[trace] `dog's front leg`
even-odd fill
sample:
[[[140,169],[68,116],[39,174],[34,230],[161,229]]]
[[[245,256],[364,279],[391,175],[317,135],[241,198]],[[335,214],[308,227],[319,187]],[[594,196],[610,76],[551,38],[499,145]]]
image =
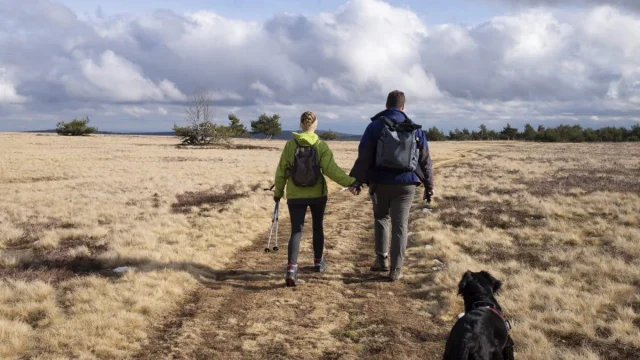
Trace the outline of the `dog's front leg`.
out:
[[[507,343],[504,349],[502,354],[504,360],[514,360],[515,358],[514,351],[514,347],[515,345],[510,335],[508,335],[508,338]]]

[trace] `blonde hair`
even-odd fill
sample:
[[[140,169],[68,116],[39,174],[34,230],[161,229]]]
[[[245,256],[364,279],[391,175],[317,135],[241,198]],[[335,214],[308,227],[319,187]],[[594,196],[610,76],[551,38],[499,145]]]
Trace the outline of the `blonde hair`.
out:
[[[317,118],[315,114],[313,112],[307,111],[302,114],[300,118],[300,127],[302,131],[307,132],[314,132],[317,128]]]

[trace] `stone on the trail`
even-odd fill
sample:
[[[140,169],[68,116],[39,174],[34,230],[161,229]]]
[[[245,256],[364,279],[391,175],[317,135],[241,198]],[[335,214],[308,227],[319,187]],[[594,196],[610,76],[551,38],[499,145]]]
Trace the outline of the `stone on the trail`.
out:
[[[425,208],[422,210],[424,211],[422,212],[427,214],[432,212],[432,209],[430,208]]]
[[[427,250],[432,249],[432,245],[428,245],[428,244],[423,247]]]
[[[131,270],[133,268],[126,266],[122,266],[124,267],[118,267],[114,269],[113,268],[113,272],[118,273],[124,273]]]

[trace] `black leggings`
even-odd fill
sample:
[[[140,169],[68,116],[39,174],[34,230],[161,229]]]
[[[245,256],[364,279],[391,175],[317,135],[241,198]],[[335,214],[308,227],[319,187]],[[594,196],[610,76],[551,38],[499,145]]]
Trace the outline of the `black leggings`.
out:
[[[307,207],[311,208],[313,232],[313,246],[315,259],[320,259],[323,254],[324,243],[323,220],[326,206],[326,202],[314,204],[288,204],[291,221],[291,235],[288,248],[288,262],[291,264],[297,264],[298,260],[298,256]]]

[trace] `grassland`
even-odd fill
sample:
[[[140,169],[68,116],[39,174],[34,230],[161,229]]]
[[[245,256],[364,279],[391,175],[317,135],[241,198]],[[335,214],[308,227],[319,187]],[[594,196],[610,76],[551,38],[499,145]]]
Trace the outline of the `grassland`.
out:
[[[286,248],[268,257],[261,252],[273,205],[268,188],[284,141],[242,141],[233,149],[176,149],[176,139],[158,137],[94,136],[86,138],[65,138],[47,135],[1,134],[0,147],[0,359],[217,358],[440,358],[448,331],[463,307],[455,289],[463,270],[487,270],[506,283],[499,299],[513,323],[518,359],[640,359],[640,145],[557,145],[506,143],[431,144],[437,175],[434,211],[426,212],[417,200],[414,206],[406,280],[396,285],[368,273],[371,257],[371,206],[366,196],[352,197],[333,184],[325,227],[330,268],[322,277],[302,268],[303,285],[294,290],[282,288]],[[348,170],[356,156],[356,143],[330,143],[339,164]],[[305,237],[300,262],[311,262],[310,240]],[[287,213],[282,214],[281,242],[287,231]],[[129,272],[114,273],[113,268],[129,265]]]

